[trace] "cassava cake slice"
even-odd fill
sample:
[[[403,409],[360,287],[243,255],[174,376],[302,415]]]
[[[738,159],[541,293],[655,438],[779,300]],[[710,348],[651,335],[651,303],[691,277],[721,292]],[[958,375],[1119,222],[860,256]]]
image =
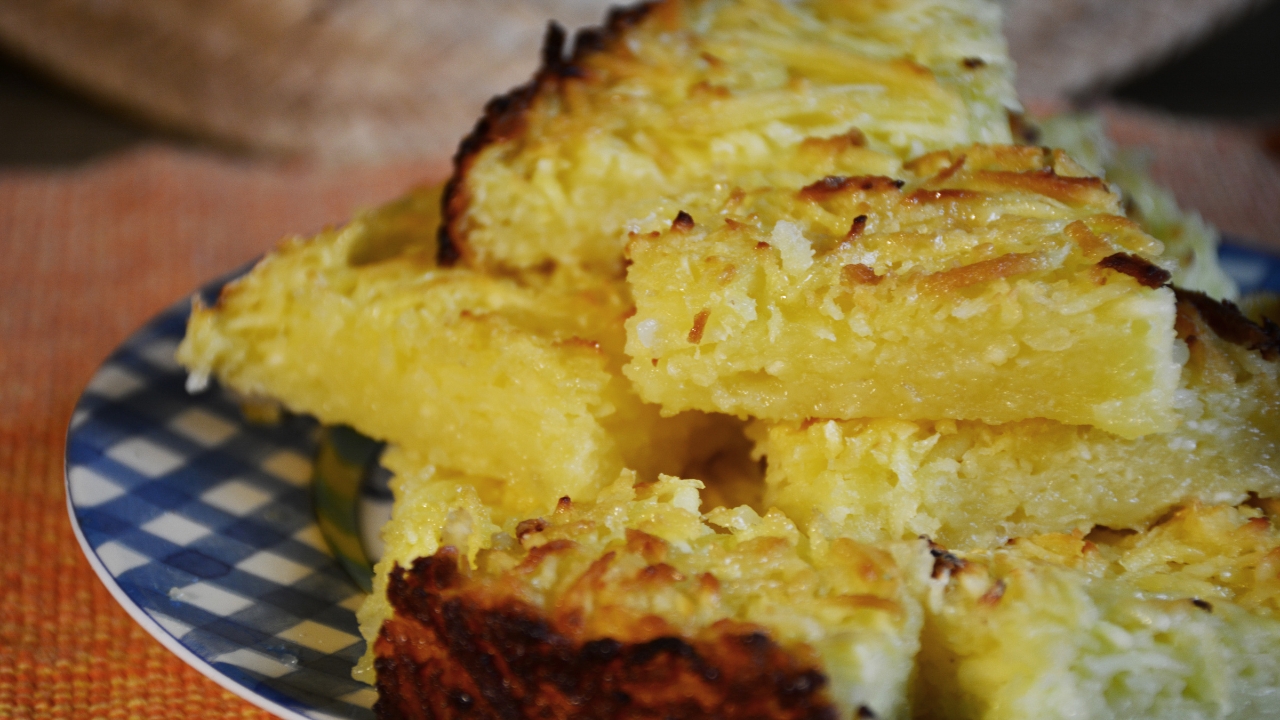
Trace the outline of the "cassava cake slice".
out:
[[[942,720],[1066,720],[1071,717],[1104,720],[1262,719],[1280,717],[1275,698],[1280,681],[1280,538],[1276,528],[1275,502],[1266,513],[1255,507],[1188,506],[1146,532],[1041,535],[982,552],[948,554],[941,550],[925,598],[927,619],[917,673],[916,706],[922,716]]]
[[[586,709],[592,717],[698,717],[751,718],[908,717],[907,688],[920,630],[920,604],[907,590],[922,583],[933,562],[920,540],[879,549],[839,538],[810,549],[792,524],[776,511],[762,517],[744,506],[699,516],[699,482],[669,478],[633,486],[634,476],[627,472],[591,504],[564,499],[554,513],[498,528],[481,502],[459,500],[447,479],[401,478],[399,505],[387,531],[388,555],[379,566],[375,592],[360,616],[371,643],[379,697],[376,709],[380,718],[459,717],[580,717]],[[414,514],[434,506],[436,535],[427,534]],[[428,484],[444,484],[429,500]],[[418,542],[403,542],[410,531]]]
[[[1107,134],[1103,116],[1095,113],[1063,113],[1036,119],[1027,126],[1034,136],[1033,143],[1063,149],[1089,171],[1105,178],[1120,191],[1128,217],[1165,245],[1164,257],[1172,263],[1173,285],[1203,292],[1217,299],[1235,300],[1239,295],[1238,287],[1219,262],[1220,233],[1193,209],[1180,207],[1171,190],[1157,182],[1150,172],[1152,158],[1149,149],[1138,147],[1117,148]]]
[[[1038,417],[1091,425],[1128,437],[1173,429],[1179,366],[1174,340],[1174,296],[1157,261],[1162,246],[1122,216],[1117,197],[1102,180],[1088,176],[1062,152],[1015,146],[973,146],[924,156],[908,164],[902,178],[831,176],[807,186],[743,193],[702,218],[681,212],[665,231],[634,236],[628,247],[628,278],[638,311],[627,322],[627,373],[643,397],[672,413],[693,408],[774,420],[824,418],[968,419],[999,423]]]
[[[461,145],[447,192],[443,254],[486,267],[528,268],[555,262],[617,269],[628,231],[648,232],[668,223],[677,211],[718,204],[737,188],[803,185],[830,174],[893,174],[903,158],[974,142],[1010,142],[1007,108],[1017,108],[997,3],[987,0],[663,0],[614,11],[602,28],[580,32],[566,58],[563,33],[550,32],[541,68],[530,83],[492,101],[474,131]]]
[[[589,497],[598,482],[607,484],[626,466],[652,480],[660,472],[678,472],[705,447],[691,436],[709,421],[704,417],[660,418],[657,409],[641,402],[621,375],[622,317],[630,305],[623,283],[571,270],[500,277],[434,265],[439,189],[422,191],[311,239],[288,239],[244,277],[226,286],[214,307],[195,306],[178,355],[197,387],[212,376],[244,395],[274,399],[293,411],[309,413],[328,424],[346,424],[371,437],[396,443],[430,463],[484,477],[523,480],[511,489],[531,515],[551,508],[559,496]]]
[[[950,547],[992,547],[1011,537],[1089,529],[1098,524],[1117,529],[1141,529],[1184,502],[1239,503],[1252,492],[1265,497],[1280,496],[1280,332],[1273,326],[1255,326],[1232,307],[1196,293],[1179,291],[1177,335],[1189,349],[1177,401],[1178,427],[1168,432],[1128,440],[1095,428],[1036,419],[991,426],[977,421],[823,420],[756,424],[757,454],[767,456],[765,506],[777,506],[802,528],[820,518],[844,534],[866,540],[927,535]]]

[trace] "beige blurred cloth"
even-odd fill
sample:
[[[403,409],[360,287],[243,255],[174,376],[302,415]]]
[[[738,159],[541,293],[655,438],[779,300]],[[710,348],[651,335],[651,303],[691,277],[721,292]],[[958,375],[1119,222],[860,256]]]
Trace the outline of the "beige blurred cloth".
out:
[[[1017,88],[1023,99],[1032,101],[1059,100],[1113,82],[1154,65],[1260,3],[1256,0],[1004,0],[1009,51],[1017,63]]]
[[[302,155],[333,161],[373,161],[389,158],[447,158],[478,117],[487,98],[528,79],[538,62],[540,42],[551,17],[570,27],[599,21],[608,3],[603,0],[183,0],[5,0],[0,3],[0,44],[78,89],[153,124],[208,141],[276,155]]]
[[[80,89],[151,122],[198,138],[272,154],[303,155],[336,161],[448,157],[479,114],[485,99],[527,79],[538,63],[538,46],[548,18],[570,27],[600,23],[610,0],[99,0],[5,0],[0,3],[0,44]],[[1028,99],[1059,99],[1155,61],[1235,15],[1256,0],[1000,0],[1006,5],[1010,49],[1020,68],[1018,87]]]

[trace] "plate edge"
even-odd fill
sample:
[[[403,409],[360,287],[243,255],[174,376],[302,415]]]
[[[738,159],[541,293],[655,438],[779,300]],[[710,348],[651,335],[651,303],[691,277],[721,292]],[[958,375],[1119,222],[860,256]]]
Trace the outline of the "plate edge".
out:
[[[72,499],[69,472],[71,465],[64,454],[63,471],[63,484],[67,510],[72,530],[80,547],[82,554],[117,604],[123,608],[128,615],[164,647],[188,665],[236,696],[285,720],[313,720],[307,716],[287,708],[252,691],[226,675],[182,644],[132,600],[118,584],[114,575],[109,572],[83,533],[76,515],[76,508]],[[63,444],[65,449],[73,429],[68,425]]]

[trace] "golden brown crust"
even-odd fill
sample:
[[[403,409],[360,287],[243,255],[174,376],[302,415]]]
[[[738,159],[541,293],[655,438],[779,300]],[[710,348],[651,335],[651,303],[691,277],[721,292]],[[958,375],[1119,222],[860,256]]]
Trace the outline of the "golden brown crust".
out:
[[[625,31],[645,19],[664,0],[651,0],[629,6],[612,8],[603,26],[580,29],[575,36],[572,51],[567,59],[564,52],[566,37],[564,29],[554,22],[549,24],[544,39],[540,66],[530,81],[490,100],[473,129],[461,142],[453,160],[454,170],[444,189],[441,201],[442,217],[438,240],[438,264],[450,267],[460,259],[470,261],[471,253],[466,241],[465,211],[471,201],[465,189],[465,180],[477,156],[488,146],[519,135],[524,131],[527,112],[539,94],[556,92],[564,79],[586,77],[583,62],[588,55],[607,51],[615,45]]]
[[[894,192],[900,191],[904,185],[904,181],[882,176],[828,176],[801,189],[798,194],[802,199],[815,202],[821,202],[839,194],[860,191],[872,194]]]
[[[1057,174],[1051,166],[1042,170],[1028,171],[981,170],[973,174],[976,181],[1001,190],[1020,190],[1052,198],[1072,207],[1105,206],[1111,196],[1111,190],[1101,178],[1064,176]]]
[[[459,571],[457,551],[447,546],[433,556],[416,560],[411,569],[394,568],[387,591],[396,615],[384,624],[375,645],[379,698],[374,711],[384,720],[419,718],[694,718],[834,718],[836,714],[826,691],[827,679],[804,651],[783,649],[755,626],[721,621],[694,638],[666,635],[635,643],[606,638],[581,641],[534,606],[514,596],[471,580]]]
[[[973,285],[1033,272],[1042,266],[1042,256],[1037,253],[1010,253],[998,257],[969,264],[929,275],[923,278],[923,287],[929,291],[939,293],[951,293]]]
[[[710,312],[710,309],[703,309],[695,315],[691,329],[687,337],[689,344],[700,344]]]

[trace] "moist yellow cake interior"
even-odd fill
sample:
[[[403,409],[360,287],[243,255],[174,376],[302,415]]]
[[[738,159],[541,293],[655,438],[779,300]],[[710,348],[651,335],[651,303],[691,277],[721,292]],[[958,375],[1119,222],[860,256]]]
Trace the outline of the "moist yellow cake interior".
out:
[[[1015,537],[1105,526],[1115,529],[1141,529],[1187,501],[1239,504],[1251,493],[1267,497],[1280,494],[1280,381],[1276,362],[1220,338],[1187,300],[1179,304],[1180,343],[1191,342],[1178,396],[1179,426],[1171,432],[1127,440],[1090,426],[1073,426],[1039,418],[1000,425],[960,421],[910,421],[882,419],[757,422],[752,429],[757,455],[769,458],[764,507],[778,507],[802,527],[818,521],[826,530],[866,540],[927,535],[950,547],[991,547]]]
[[[808,185],[749,193],[714,214],[681,216],[664,232],[635,236],[628,247],[628,278],[638,310],[627,321],[627,374],[644,398],[672,412],[694,408],[769,419],[837,418],[966,419],[997,423],[1040,417],[1094,426],[1128,437],[1171,430],[1177,422],[1173,407],[1179,369],[1173,332],[1174,302],[1170,289],[1109,269],[1117,261],[1153,272],[1163,246],[1121,215],[1118,196],[1064,155],[1030,147],[969,146],[912,160],[901,179],[871,176],[833,177]]]
[[[502,276],[435,265],[440,190],[435,186],[361,216],[348,225],[310,238],[287,239],[249,274],[226,287],[214,307],[195,306],[178,355],[197,386],[212,375],[244,396],[270,398],[331,424],[347,424],[372,437],[417,451],[424,462],[482,477],[523,481],[512,485],[527,513],[549,510],[563,494],[587,498],[627,466],[649,480],[661,472],[674,473],[716,451],[714,444],[693,437],[715,431],[718,420],[698,413],[662,419],[656,407],[641,402],[619,371],[628,291],[620,280],[567,269]]]

